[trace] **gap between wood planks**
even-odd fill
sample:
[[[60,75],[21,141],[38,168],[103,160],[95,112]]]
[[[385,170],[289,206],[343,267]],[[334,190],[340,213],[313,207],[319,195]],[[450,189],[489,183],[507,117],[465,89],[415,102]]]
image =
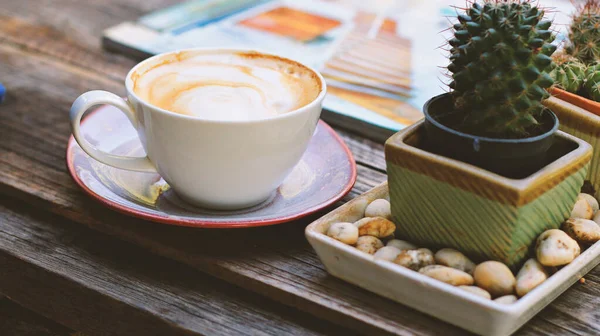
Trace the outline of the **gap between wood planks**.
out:
[[[50,214],[30,214],[25,204],[11,201],[0,204],[0,266],[8,272],[0,280],[1,289],[16,301],[69,327],[95,334],[166,335],[184,335],[192,333],[196,335],[229,334],[270,335],[290,334],[299,335],[346,335],[354,332],[318,319],[216,279],[170,260],[152,255],[124,242],[117,242],[102,233],[93,234],[89,229]]]
[[[443,323],[429,319],[422,314],[381,298],[370,298],[372,294],[357,291],[354,287],[331,278],[321,269],[320,276],[344,294],[334,298],[331,290],[325,291],[313,282],[296,276],[287,269],[283,272],[272,268],[260,275],[260,267],[269,263],[245,264],[252,261],[246,258],[210,257],[210,253],[203,255],[184,251],[177,248],[182,242],[178,237],[192,231],[158,225],[121,216],[102,207],[82,195],[67,175],[64,168],[64,149],[60,150],[60,139],[52,137],[49,144],[41,138],[24,137],[16,141],[20,135],[38,127],[42,120],[58,118],[64,114],[59,104],[68,104],[66,94],[56,91],[56,87],[72,92],[74,87],[89,86],[77,72],[74,76],[78,79],[50,71],[53,64],[36,58],[14,48],[0,48],[9,64],[3,69],[18,75],[17,84],[35,85],[35,91],[13,92],[24,96],[10,98],[0,108],[7,112],[12,109],[7,116],[23,127],[4,127],[7,143],[1,142],[0,147],[6,148],[1,157],[6,164],[2,170],[3,192],[22,199],[31,204],[36,204],[96,229],[136,243],[158,254],[166,255],[206,272],[318,316],[367,333],[382,333],[386,332],[404,334],[445,327]],[[260,236],[259,232],[275,234],[273,242],[280,241],[289,250],[289,242],[284,242],[277,238],[289,235],[292,244],[307,246],[302,231],[305,221],[292,226],[254,231]],[[366,176],[374,174],[379,181],[364,178],[362,192],[385,179],[384,174],[359,166]],[[168,231],[166,235],[158,233],[155,238],[174,238],[173,242],[158,246],[149,242],[145,235],[153,236],[151,230]],[[391,306],[396,308],[384,308],[390,315],[390,320],[385,322],[379,319],[380,312],[373,308],[366,315],[365,306],[370,302],[381,307]],[[47,125],[48,130],[68,133],[68,121]],[[49,166],[33,159],[45,152],[54,163]],[[55,104],[46,111],[35,111],[36,104],[46,104],[47,100]],[[193,240],[185,244],[192,250],[202,240]],[[47,96],[47,92],[56,92],[62,99]],[[198,238],[209,233],[197,231],[193,236]],[[392,312],[402,313],[401,324]],[[53,79],[51,85],[46,84],[44,75]],[[38,95],[39,100],[29,99],[32,94]],[[245,238],[236,244],[244,245]],[[343,307],[344,313],[336,310]],[[366,295],[369,299],[359,298]],[[287,233],[289,227],[293,232]]]
[[[48,319],[33,311],[25,307],[21,306],[0,294],[0,330],[4,335],[27,336],[84,336],[83,334],[75,335],[73,331],[59,324],[52,320]]]
[[[274,278],[274,280],[278,280],[276,279]],[[572,315],[570,318],[572,319]]]
[[[22,44],[10,42],[10,45],[1,48],[12,49],[26,57],[36,58],[41,61],[49,64],[63,70],[71,72],[94,81],[99,81],[111,87],[122,86],[123,84],[122,79],[112,78],[108,79],[100,76],[102,73],[98,71],[92,74],[89,73],[89,70],[84,64],[80,64],[72,59],[68,61],[62,60],[56,60],[56,56],[46,53],[47,54],[37,55],[33,53],[37,51],[35,47],[22,47]],[[367,175],[376,173],[369,167],[378,167],[377,170],[384,171],[384,166],[382,163],[382,155],[377,155],[373,158],[367,154],[374,151],[382,154],[381,150],[374,150],[367,145],[366,147],[365,156],[361,158],[356,154],[361,152],[354,150],[358,147],[352,147],[351,142],[347,139],[350,137],[346,136],[344,138],[355,153],[360,170],[359,175],[367,174]],[[57,206],[52,201],[47,199],[48,195],[41,195],[41,193],[47,192],[52,194],[55,197],[60,196],[56,189],[54,193],[50,190],[41,190],[33,183],[28,184],[26,188],[23,181],[14,180],[9,183],[13,186],[8,188],[21,192],[24,199],[31,200],[31,196],[38,198],[38,200],[44,199],[46,201],[41,203],[50,202],[51,208]],[[373,186],[374,179],[367,179],[367,182],[363,182],[362,178],[357,183],[357,187],[353,189],[353,191],[347,199],[367,190],[369,186]],[[59,213],[67,213],[74,210],[73,208],[67,209],[69,206],[73,206],[70,199],[65,199],[65,209],[58,209]],[[80,220],[78,221],[85,221],[90,218],[80,217],[83,215],[75,211],[71,215]],[[367,140],[360,140],[358,136],[354,144],[361,145]],[[26,179],[33,171],[28,171],[25,175],[20,175]],[[36,166],[32,164],[31,169],[36,173]],[[37,177],[43,179],[48,177],[42,174]],[[97,69],[102,69],[102,64],[97,64]],[[24,167],[16,166],[13,168],[17,170]],[[217,276],[223,273],[216,272]],[[23,189],[19,189],[24,187],[28,190]],[[46,203],[45,207],[47,208],[48,204]],[[54,167],[56,170],[58,167]],[[58,55],[61,56],[60,52]]]

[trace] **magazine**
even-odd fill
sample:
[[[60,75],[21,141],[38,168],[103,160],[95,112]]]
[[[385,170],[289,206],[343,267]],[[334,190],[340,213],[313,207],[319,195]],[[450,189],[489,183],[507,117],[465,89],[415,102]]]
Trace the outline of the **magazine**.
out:
[[[144,57],[173,50],[196,47],[233,48],[248,48],[273,53],[300,61],[319,70],[328,82],[328,95],[324,102],[323,118],[333,124],[352,129],[372,138],[382,139],[422,118],[421,106],[431,97],[447,91],[443,68],[448,63],[443,47],[445,41],[444,30],[451,26],[449,17],[456,15],[452,5],[464,6],[465,1],[445,0],[410,1],[376,0],[370,1],[352,0],[192,0],[145,15],[134,22],[126,22],[105,30],[103,41],[105,47],[139,57]],[[550,13],[559,22],[567,23],[572,4],[567,0],[541,1],[542,5],[555,9]]]

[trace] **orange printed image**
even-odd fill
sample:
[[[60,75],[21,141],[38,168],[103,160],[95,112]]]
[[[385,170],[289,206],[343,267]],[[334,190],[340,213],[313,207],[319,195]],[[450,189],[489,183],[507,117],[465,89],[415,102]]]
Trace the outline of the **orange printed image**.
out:
[[[354,29],[343,38],[336,51],[320,70],[327,81],[329,94],[336,96],[389,118],[402,124],[408,125],[423,117],[421,111],[405,102],[412,95],[411,74],[411,42],[406,38],[396,35],[396,22],[388,18],[379,18],[374,14],[359,11],[354,19]]]
[[[337,20],[298,10],[287,7],[280,7],[261,13],[259,15],[240,21],[239,24],[248,27],[268,32],[279,35],[290,37],[303,42],[309,41],[324,34],[330,30],[339,26],[341,22]]]

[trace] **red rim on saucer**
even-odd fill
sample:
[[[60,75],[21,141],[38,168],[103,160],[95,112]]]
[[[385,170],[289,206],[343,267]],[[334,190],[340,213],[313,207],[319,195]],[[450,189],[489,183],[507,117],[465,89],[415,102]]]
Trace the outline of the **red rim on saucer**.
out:
[[[111,167],[94,160],[82,150],[71,135],[68,142],[66,159],[69,172],[77,184],[90,196],[106,206],[124,214],[156,222],[174,225],[203,228],[240,228],[272,225],[292,221],[311,214],[332,205],[346,195],[353,187],[357,175],[355,161],[349,149],[333,129],[323,121],[319,121],[314,135],[302,159],[272,197],[264,203],[251,208],[233,211],[221,211],[195,208],[179,199],[158,174],[127,171]],[[143,156],[144,152],[136,132],[122,113],[112,106],[102,106],[89,113],[81,123],[82,134],[99,149],[121,155]]]

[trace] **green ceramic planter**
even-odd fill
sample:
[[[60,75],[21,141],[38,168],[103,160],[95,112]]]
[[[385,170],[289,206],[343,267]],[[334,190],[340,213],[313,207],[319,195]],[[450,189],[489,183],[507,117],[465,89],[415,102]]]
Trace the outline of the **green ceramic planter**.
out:
[[[420,148],[423,135],[423,120],[397,133],[386,142],[385,148],[390,196],[394,220],[398,225],[396,236],[421,245],[434,248],[451,247],[460,250],[475,260],[498,260],[515,269],[526,256],[529,248],[540,233],[551,228],[557,228],[568,217],[587,173],[593,149],[588,143],[563,132],[556,132],[555,143],[550,150],[552,159],[542,169],[523,179],[512,179],[495,174],[481,168],[429,152]]]
[[[553,110],[559,119],[560,125],[559,129],[574,136],[586,141],[593,146],[593,154],[589,171],[586,179],[590,181],[594,188],[596,198],[600,198],[600,103],[595,103],[591,102],[587,104],[582,103],[581,100],[588,100],[575,95],[566,93],[558,96],[547,99],[544,104],[552,110]]]

